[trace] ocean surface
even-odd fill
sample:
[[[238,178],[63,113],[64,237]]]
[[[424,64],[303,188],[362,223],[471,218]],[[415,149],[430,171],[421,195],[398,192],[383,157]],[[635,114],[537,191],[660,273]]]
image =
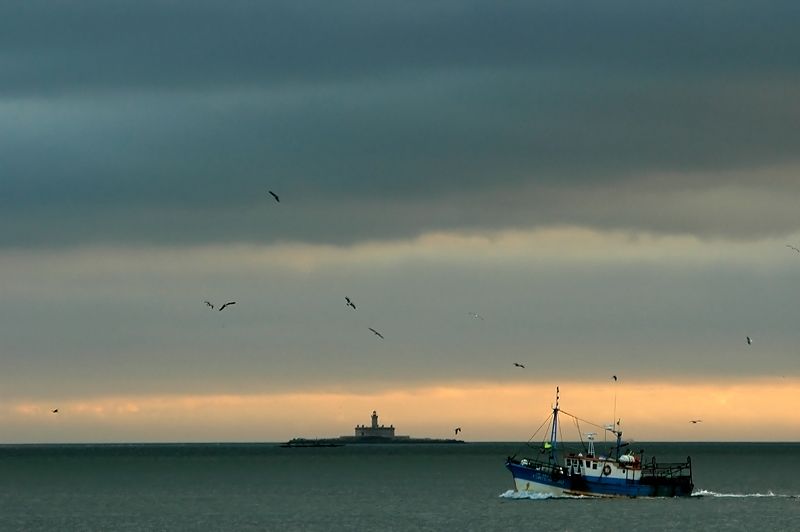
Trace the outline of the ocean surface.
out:
[[[696,495],[683,499],[531,498],[514,494],[511,476],[504,466],[505,458],[520,450],[522,443],[475,443],[459,445],[352,445],[336,448],[281,448],[276,444],[61,445],[0,445],[0,531],[379,531],[392,532],[448,530],[471,531],[706,531],[800,531],[800,443],[634,443],[664,463],[692,457]]]

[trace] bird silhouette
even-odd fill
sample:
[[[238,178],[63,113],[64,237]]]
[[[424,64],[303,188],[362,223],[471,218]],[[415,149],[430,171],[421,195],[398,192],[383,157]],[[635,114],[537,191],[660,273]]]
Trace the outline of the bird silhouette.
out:
[[[277,202],[280,202],[279,196],[273,192],[271,191],[269,191],[269,194],[271,194]]]
[[[695,424],[700,423],[698,422],[702,422],[702,420],[698,419],[696,420],[690,420],[690,423]]]
[[[753,340],[748,336],[747,335],[746,340],[748,345],[751,345],[753,342]]]
[[[227,306],[236,304],[236,302],[234,300],[233,302],[229,302],[222,305],[219,309],[219,311],[220,311],[224,310]]]
[[[214,305],[209,302],[210,301],[205,301],[205,304],[212,309],[214,309]]]
[[[346,306],[349,306],[353,308],[354,309],[356,309],[356,307],[349,297],[345,297],[346,301]]]
[[[612,377],[614,381],[617,381],[618,379],[616,375],[613,375]]]
[[[515,362],[515,363],[512,364],[516,367],[518,367],[524,369],[525,369],[525,366],[521,364]]]
[[[800,249],[791,245],[788,245],[787,243],[787,247],[791,249],[797,251],[795,252],[800,252]]]
[[[56,410],[52,410],[52,413],[56,414],[58,413],[58,409],[54,409]]]
[[[484,318],[476,313],[470,312],[469,315],[471,315],[482,320],[484,320]]]
[[[455,435],[459,435],[458,434],[462,429],[459,427],[454,430]]]
[[[371,331],[376,335],[383,339],[384,337],[377,331],[372,328],[367,328]]]

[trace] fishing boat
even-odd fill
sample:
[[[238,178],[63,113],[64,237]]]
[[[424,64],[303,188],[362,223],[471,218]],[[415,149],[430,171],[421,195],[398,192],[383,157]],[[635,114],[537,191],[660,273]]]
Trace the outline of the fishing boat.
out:
[[[682,463],[658,463],[655,457],[645,462],[644,451],[635,454],[630,450],[622,451],[628,444],[623,442],[619,423],[600,426],[567,413],[559,408],[559,392],[557,387],[555,405],[549,419],[550,437],[538,449],[538,456],[519,458],[515,455],[507,458],[506,465],[513,477],[516,491],[540,494],[603,497],[667,497],[690,496],[693,490],[691,457]],[[596,433],[586,433],[587,441],[579,444],[582,448],[577,452],[568,452],[558,440],[560,415],[573,418],[578,426],[582,423],[604,430],[613,435],[615,442],[611,456],[596,454],[594,444]]]

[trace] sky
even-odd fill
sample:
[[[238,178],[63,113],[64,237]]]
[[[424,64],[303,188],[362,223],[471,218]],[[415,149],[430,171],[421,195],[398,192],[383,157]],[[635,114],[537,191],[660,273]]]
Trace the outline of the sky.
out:
[[[456,426],[466,441],[526,441],[549,414],[558,385],[564,410],[603,425],[619,417],[626,436],[643,441],[800,441],[800,325],[800,237],[800,5],[785,2],[483,1],[227,1],[7,0],[0,7],[0,443],[74,442],[265,441],[348,435],[376,409],[382,422],[415,437],[451,437]]]

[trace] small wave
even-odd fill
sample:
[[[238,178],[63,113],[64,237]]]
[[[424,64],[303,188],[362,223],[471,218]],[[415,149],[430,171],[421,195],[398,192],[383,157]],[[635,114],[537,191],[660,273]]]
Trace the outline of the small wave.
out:
[[[722,493],[705,490],[695,490],[691,496],[700,498],[704,497],[713,498],[777,498],[800,499],[800,495],[784,494],[776,494],[771,491],[764,493],[736,494],[737,493]],[[509,490],[499,496],[500,498],[521,500],[522,499],[538,500],[557,499],[580,499],[584,498],[591,499],[596,498],[591,496],[560,494],[550,494],[527,491],[523,491],[517,492],[513,490]]]
[[[499,496],[499,497],[509,499],[528,499],[541,500],[548,499],[556,497],[551,494],[538,493],[534,492],[524,491],[518,492],[513,490],[509,490]]]
[[[692,497],[704,497],[727,498],[800,498],[800,495],[796,495],[776,494],[771,491],[764,493],[738,494],[732,493],[721,493],[705,490],[697,490],[692,493]]]
[[[563,494],[550,494],[527,491],[523,491],[517,492],[513,490],[509,490],[499,496],[500,498],[513,499],[528,499],[535,500],[558,499],[564,499],[589,498],[583,496]]]

